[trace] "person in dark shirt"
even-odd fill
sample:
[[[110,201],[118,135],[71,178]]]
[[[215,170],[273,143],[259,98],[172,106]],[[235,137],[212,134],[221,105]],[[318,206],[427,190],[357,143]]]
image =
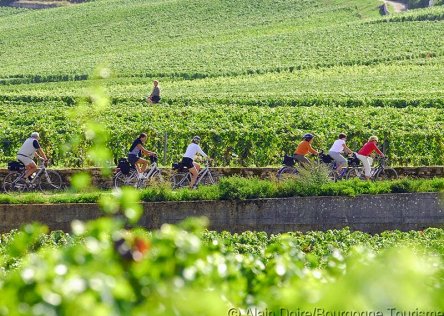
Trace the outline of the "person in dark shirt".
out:
[[[129,150],[128,157],[129,164],[133,164],[138,172],[138,177],[141,178],[143,177],[143,174],[147,168],[148,164],[148,161],[142,158],[141,159],[142,154],[150,156],[156,156],[156,153],[148,150],[143,147],[143,144],[146,142],[147,136],[145,133],[141,133],[138,138],[134,140]]]
[[[153,89],[150,95],[147,99],[148,102],[153,104],[158,103],[159,103],[160,99],[160,87],[158,86],[158,82],[156,79],[153,83],[154,85]]]

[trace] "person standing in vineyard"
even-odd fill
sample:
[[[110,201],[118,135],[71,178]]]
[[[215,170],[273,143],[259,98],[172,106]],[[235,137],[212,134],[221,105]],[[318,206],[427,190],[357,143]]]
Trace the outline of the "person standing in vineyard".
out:
[[[25,177],[26,182],[32,180],[31,175],[38,170],[36,163],[33,160],[36,153],[41,160],[47,161],[48,159],[46,155],[40,146],[39,141],[38,143],[39,137],[39,132],[33,132],[30,137],[24,142],[17,155],[17,159],[25,165],[26,170]]]
[[[160,88],[158,85],[158,81],[156,80],[155,79],[153,83],[154,85],[153,89],[150,95],[147,99],[147,102],[154,104],[159,103],[160,99]]]
[[[200,141],[201,140],[199,136],[194,136],[192,140],[192,142],[187,148],[185,154],[184,154],[181,162],[183,166],[187,167],[189,172],[191,173],[191,177],[190,188],[194,188],[194,185],[197,179],[199,170],[200,170],[200,166],[196,163],[195,164],[194,159],[195,157],[198,153],[204,157],[208,157],[203,151],[199,145]]]
[[[301,164],[310,164],[310,162],[306,157],[307,154],[310,153],[314,155],[318,155],[320,153],[314,149],[313,148],[311,144],[312,144],[314,138],[313,134],[308,133],[303,136],[303,140],[300,142],[295,150],[294,155],[295,160],[299,162]]]
[[[145,133],[141,133],[137,139],[133,142],[129,150],[128,159],[129,163],[135,166],[138,173],[138,177],[139,179],[143,178],[143,174],[146,170],[148,165],[148,161],[142,158],[141,157],[142,153],[149,156],[155,156],[156,153],[148,150],[143,147],[147,139],[147,135]]]
[[[384,155],[379,149],[376,145],[378,141],[378,137],[376,136],[371,136],[368,140],[368,141],[356,154],[357,158],[363,163],[365,176],[367,180],[369,180],[371,176],[371,167],[373,160],[370,156],[373,151],[377,152],[381,157],[385,157]]]
[[[346,144],[346,140],[347,136],[343,133],[341,133],[330,149],[329,151],[329,155],[333,158],[336,163],[336,171],[339,175],[340,174],[343,167],[347,164],[347,160],[340,154],[342,153],[351,154],[353,153]]]

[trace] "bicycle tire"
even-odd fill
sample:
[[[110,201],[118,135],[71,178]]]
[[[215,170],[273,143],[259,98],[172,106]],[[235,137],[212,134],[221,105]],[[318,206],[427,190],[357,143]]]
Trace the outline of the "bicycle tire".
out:
[[[328,174],[328,177],[331,181],[336,182],[338,181],[338,175],[336,171],[334,170],[330,170]]]
[[[359,167],[355,168],[351,168],[351,169],[347,171],[346,175],[346,179],[348,180],[350,179],[357,178],[361,179],[366,176],[364,176],[364,170],[362,168]]]
[[[171,178],[172,188],[175,189],[183,187],[189,186],[191,180],[190,175],[187,171],[186,173],[177,173],[173,175],[172,176]]]
[[[155,183],[163,183],[164,181],[163,176],[161,172],[161,170],[157,170],[150,178],[150,182]]]
[[[136,170],[131,170],[127,175],[123,174],[120,170],[114,177],[114,188],[118,188],[126,186],[137,187],[138,183],[138,179],[137,177]]]
[[[199,184],[208,185],[212,185],[216,183],[216,181],[213,176],[209,171],[202,179],[199,183]]]
[[[39,187],[41,191],[51,191],[58,190],[62,189],[62,185],[63,185],[62,179],[59,173],[53,170],[47,170],[39,176]]]
[[[276,176],[278,180],[282,180],[287,177],[291,177],[296,175],[299,173],[297,169],[293,167],[287,166],[283,166],[285,167],[280,168],[277,173]]]
[[[163,183],[164,181],[163,177],[161,173],[161,170],[156,170],[150,177],[146,179],[142,179],[138,182],[137,187],[140,188],[144,188],[148,186],[154,186]]]
[[[398,175],[395,169],[391,168],[386,168],[379,170],[374,179],[375,181],[384,180],[393,180],[398,179]]]
[[[9,172],[5,177],[3,181],[3,189],[6,193],[17,192],[23,192],[28,190],[27,185],[24,178],[22,177],[22,173],[18,172]]]
[[[213,172],[212,170],[211,175],[214,181],[214,185],[215,184],[219,182],[221,177],[222,177],[222,175],[216,172]]]

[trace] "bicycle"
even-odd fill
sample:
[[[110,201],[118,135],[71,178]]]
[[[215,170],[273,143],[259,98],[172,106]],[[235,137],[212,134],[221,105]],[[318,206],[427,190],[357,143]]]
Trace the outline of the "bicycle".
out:
[[[191,182],[191,174],[186,167],[182,166],[181,163],[173,163],[173,170],[176,170],[176,173],[171,177],[172,187],[174,189],[189,186]],[[199,184],[208,185],[214,184],[218,181],[218,177],[215,175],[213,175],[210,169],[210,161],[205,159],[204,168],[199,171],[197,179],[194,185],[196,188]]]
[[[53,170],[48,170],[47,167],[48,162],[42,160],[40,164],[37,172],[32,180],[26,182],[25,176],[26,172],[25,165],[18,161],[13,161],[7,164],[9,172],[4,179],[3,188],[6,193],[15,192],[22,192],[31,191],[38,188],[42,191],[57,190],[62,189],[62,180],[60,174]]]
[[[352,177],[352,170],[359,168],[359,164],[360,162],[358,158],[354,155],[347,157],[347,166],[342,168],[342,169],[338,174],[337,169],[337,164],[335,160],[329,155],[323,154],[322,150],[319,155],[320,160],[324,163],[328,165],[329,171],[328,177],[333,181],[336,182],[343,179],[348,179],[347,176],[348,175]]]
[[[383,180],[391,180],[398,179],[398,175],[395,169],[386,166],[388,158],[384,157],[380,157],[382,158],[377,159],[378,165],[371,168],[371,173],[370,178],[372,181]],[[346,179],[350,179],[356,177],[365,180],[366,178],[364,172],[363,167],[358,167],[349,171],[346,176]]]
[[[299,172],[297,168],[295,166],[295,160],[293,156],[291,156],[285,155],[283,161],[283,167],[280,168],[277,173],[276,176],[278,180],[281,180],[287,177],[291,177],[297,175]]]
[[[126,158],[121,158],[119,161],[118,168],[119,170],[114,177],[114,187],[119,188],[125,186],[129,186],[134,187],[139,189],[144,188],[148,185],[152,183],[159,183],[163,182],[163,178],[160,170],[157,163],[158,159],[157,156],[149,156],[151,164],[147,170],[143,174],[142,178],[139,178],[137,170],[135,165],[129,163]]]

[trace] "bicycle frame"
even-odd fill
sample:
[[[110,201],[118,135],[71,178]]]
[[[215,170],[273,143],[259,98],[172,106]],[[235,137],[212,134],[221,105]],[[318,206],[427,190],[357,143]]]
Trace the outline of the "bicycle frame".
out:
[[[204,179],[207,174],[210,178],[212,183],[214,183],[214,180],[210,171],[209,165],[208,161],[205,165],[205,168],[201,170],[200,171],[197,178],[195,185],[195,186],[199,185],[203,178]]]
[[[39,166],[36,174],[33,178],[29,183],[29,184],[33,185],[41,175],[42,173],[46,171],[46,167],[44,163],[44,161],[42,161]],[[17,178],[16,181],[17,182],[22,179],[23,179],[27,171],[25,168],[20,174],[20,177]]]
[[[25,180],[26,168],[18,172],[13,171],[13,172],[7,174],[4,181],[3,187],[5,191],[26,191],[34,189],[38,187],[43,191],[46,190],[61,189],[62,185],[62,180],[60,176],[57,172],[53,171],[48,172],[44,160],[39,164],[39,168],[36,173],[34,177],[29,181]],[[14,174],[18,174],[12,182],[7,182],[10,176],[14,177]],[[5,188],[8,187],[8,189]]]
[[[386,159],[384,158],[379,158],[378,161],[378,165],[376,167],[372,167],[371,170],[371,176],[370,178],[374,180],[379,173],[381,171],[385,169],[385,165]]]
[[[205,167],[199,171],[196,181],[194,185],[194,186],[198,186],[202,181],[204,178],[209,177],[211,183],[215,183],[215,181],[212,175],[210,170],[209,161],[205,161]],[[176,187],[182,187],[187,181],[191,183],[191,174],[188,170],[185,175],[177,182],[173,181],[173,188]]]

